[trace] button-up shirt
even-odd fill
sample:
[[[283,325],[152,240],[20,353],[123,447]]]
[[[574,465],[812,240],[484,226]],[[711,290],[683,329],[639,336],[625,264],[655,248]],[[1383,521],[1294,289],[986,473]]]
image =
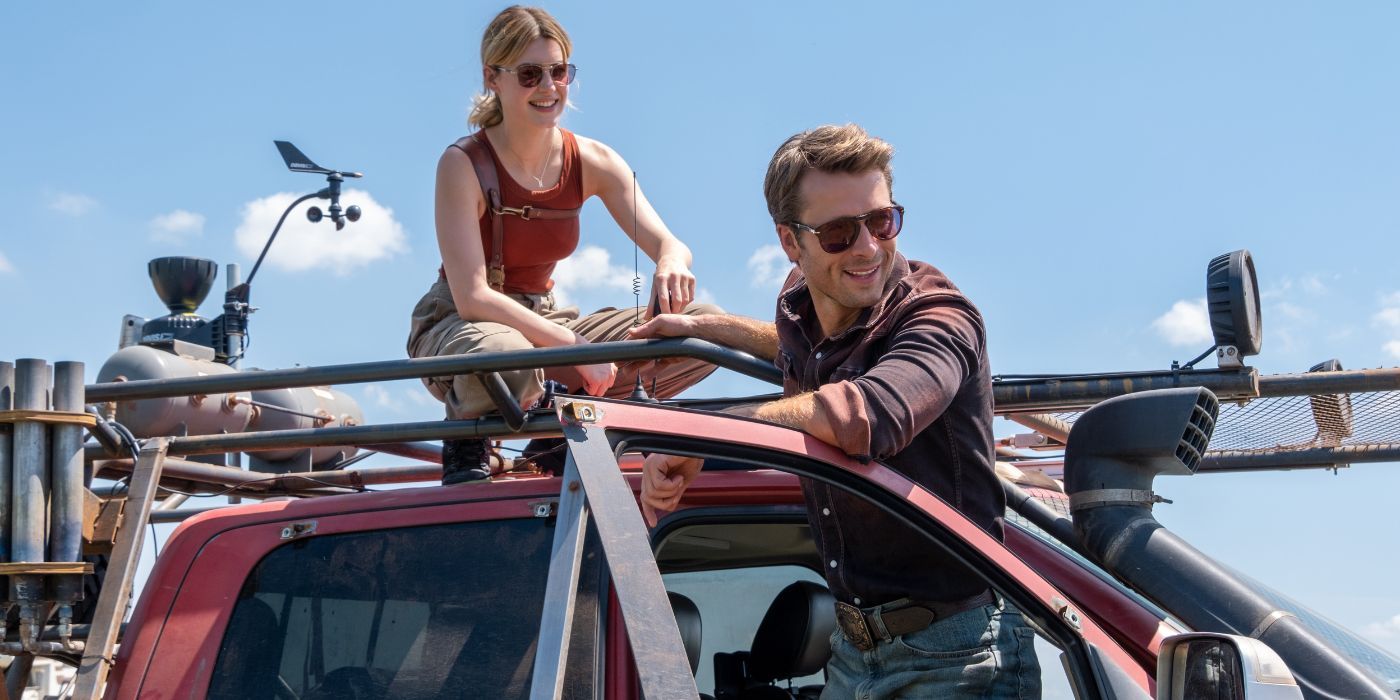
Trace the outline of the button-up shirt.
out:
[[[1000,540],[1006,499],[994,471],[991,385],[982,317],[968,299],[935,267],[897,255],[881,301],[862,311],[852,326],[834,337],[824,337],[805,279],[795,271],[779,298],[776,321],[779,340],[778,366],[783,372],[786,397],[813,391],[844,452],[860,460],[878,460],[929,490]],[[985,581],[899,521],[862,498],[826,484],[803,479],[808,514],[829,586],[837,599],[866,607],[905,597],[933,601],[954,601],[969,597],[988,587]]]

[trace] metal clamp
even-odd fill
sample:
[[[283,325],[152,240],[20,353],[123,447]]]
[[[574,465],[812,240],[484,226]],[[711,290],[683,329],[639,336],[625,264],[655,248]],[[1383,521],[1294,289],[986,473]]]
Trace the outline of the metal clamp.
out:
[[[1070,494],[1070,508],[1072,512],[1090,508],[1114,505],[1145,505],[1150,508],[1157,503],[1172,503],[1172,501],[1160,496],[1149,490],[1121,489],[1101,489]]]
[[[580,401],[572,401],[563,405],[562,410],[563,415],[568,419],[577,423],[585,423],[596,422],[602,415],[601,413],[593,403]]]
[[[91,428],[97,424],[96,417],[86,412],[17,409],[0,411],[0,423],[13,423],[27,421],[50,424],[73,424]]]
[[[526,221],[530,220],[531,211],[535,208],[530,205],[526,205],[519,208],[505,206],[503,205],[496,209],[493,213],[497,215],[508,214],[515,215]]]

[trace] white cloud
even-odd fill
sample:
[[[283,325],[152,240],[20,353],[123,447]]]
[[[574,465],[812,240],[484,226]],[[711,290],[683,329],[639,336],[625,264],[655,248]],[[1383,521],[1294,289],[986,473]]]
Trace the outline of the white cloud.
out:
[[[1400,614],[1397,614],[1388,619],[1378,622],[1365,625],[1362,629],[1362,633],[1371,638],[1379,640],[1386,639],[1395,639],[1400,638]]]
[[[0,252],[0,274],[9,273],[13,272],[14,268],[12,264],[4,254]]]
[[[582,247],[556,265],[552,276],[555,284],[553,289],[558,307],[563,307],[573,303],[570,299],[573,294],[588,290],[626,290],[630,295],[635,270],[625,266],[612,264],[609,251],[596,246],[588,245]],[[644,285],[649,282],[650,275],[645,273],[642,277]]]
[[[346,224],[339,232],[327,218],[314,225],[306,219],[305,212],[310,206],[318,206],[325,212],[327,201],[313,200],[299,205],[288,217],[267,255],[266,263],[286,271],[301,271],[316,268],[327,268],[342,276],[379,259],[407,250],[406,236],[400,223],[395,220],[391,209],[378,203],[364,190],[345,189],[341,198],[342,206],[358,205],[363,211],[360,221]],[[280,193],[244,204],[243,219],[234,233],[237,248],[246,256],[255,259],[262,249],[283,211],[298,195],[291,193]]]
[[[792,268],[792,264],[788,259],[786,252],[778,244],[770,244],[757,248],[746,263],[751,275],[751,286],[761,288],[779,288],[786,279]]]
[[[393,397],[391,393],[383,387],[371,384],[366,386],[363,390],[364,396],[376,406],[388,409],[392,411],[399,411],[403,406],[402,402]]]
[[[50,209],[72,217],[81,217],[97,207],[97,201],[89,196],[74,193],[60,192],[53,192],[48,195],[48,205]]]
[[[1319,295],[1326,293],[1328,289],[1325,283],[1316,275],[1309,275],[1301,280],[1300,284],[1304,291],[1310,294]]]
[[[152,219],[149,225],[151,233],[150,240],[163,243],[180,244],[191,238],[202,236],[205,222],[205,217],[201,214],[191,212],[181,209],[177,209],[167,214],[159,215]]]
[[[1174,346],[1198,346],[1213,343],[1213,336],[1211,332],[1205,298],[1192,300],[1181,300],[1174,303],[1171,309],[1153,321],[1152,326],[1165,341]]]
[[[1311,315],[1308,310],[1296,304],[1290,302],[1282,301],[1271,305],[1269,310],[1277,313],[1289,319],[1296,320],[1301,320],[1306,319]]]
[[[1400,329],[1400,307],[1389,307],[1383,309],[1375,314],[1373,318],[1378,325],[1394,329]]]
[[[1394,292],[1381,298],[1382,309],[1375,313],[1372,319],[1374,325],[1382,330],[1390,339],[1382,344],[1382,349],[1392,357],[1400,359],[1400,292]]]

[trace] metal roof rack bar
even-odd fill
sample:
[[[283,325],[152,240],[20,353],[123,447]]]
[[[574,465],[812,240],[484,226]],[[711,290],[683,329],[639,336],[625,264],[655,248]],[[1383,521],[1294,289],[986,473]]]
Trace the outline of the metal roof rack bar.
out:
[[[699,359],[774,384],[781,384],[781,372],[771,363],[760,360],[748,354],[701,340],[672,338],[668,339],[624,341],[441,357],[407,359],[314,367],[303,367],[212,376],[129,381],[86,385],[86,403],[254,390],[356,383],[563,366],[687,357]]]

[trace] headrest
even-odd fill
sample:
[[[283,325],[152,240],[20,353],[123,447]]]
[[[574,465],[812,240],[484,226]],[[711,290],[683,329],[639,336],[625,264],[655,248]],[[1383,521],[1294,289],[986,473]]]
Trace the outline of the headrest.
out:
[[[830,655],[830,637],[836,627],[834,599],[823,585],[799,580],[783,589],[772,602],[755,635],[749,661],[749,676],[757,681],[766,682],[810,675],[822,669]]]
[[[672,592],[668,592],[668,597],[676,620],[693,675],[696,671],[700,660],[703,626],[698,608],[694,602],[686,596]]]

